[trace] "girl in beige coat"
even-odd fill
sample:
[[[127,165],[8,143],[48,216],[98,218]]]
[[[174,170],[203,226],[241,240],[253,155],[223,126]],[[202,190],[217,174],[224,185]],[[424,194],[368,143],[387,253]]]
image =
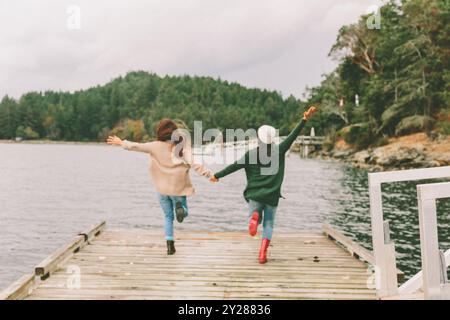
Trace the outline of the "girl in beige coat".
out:
[[[174,216],[180,224],[188,214],[187,197],[194,194],[195,190],[191,182],[188,171],[192,168],[199,174],[207,178],[211,177],[212,173],[201,165],[194,162],[188,136],[181,131],[173,120],[169,119],[163,119],[156,125],[156,131],[157,141],[146,143],[139,143],[122,140],[116,136],[110,136],[107,140],[108,144],[121,146],[127,150],[148,153],[150,157],[149,168],[150,177],[155,187],[159,201],[165,216],[165,233],[167,244],[167,254],[172,255],[176,252],[174,244],[173,227]]]

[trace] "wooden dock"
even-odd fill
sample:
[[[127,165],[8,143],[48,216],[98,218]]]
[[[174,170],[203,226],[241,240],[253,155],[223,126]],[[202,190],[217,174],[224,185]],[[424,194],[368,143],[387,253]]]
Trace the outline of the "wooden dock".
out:
[[[0,299],[376,299],[372,273],[364,261],[372,259],[370,252],[353,244],[346,243],[346,238],[328,226],[324,226],[324,232],[309,232],[294,234],[276,234],[269,249],[268,264],[260,265],[257,260],[260,241],[243,233],[221,232],[178,232],[176,236],[176,255],[166,256],[166,244],[161,234],[142,230],[108,230],[103,222],[86,232],[81,233],[70,242],[38,265],[32,274],[24,276],[0,294]]]

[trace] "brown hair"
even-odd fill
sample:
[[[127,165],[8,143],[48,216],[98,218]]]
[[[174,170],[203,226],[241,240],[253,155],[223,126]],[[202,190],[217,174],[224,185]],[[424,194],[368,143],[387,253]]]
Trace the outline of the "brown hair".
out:
[[[177,125],[173,120],[168,118],[164,118],[158,122],[155,128],[155,130],[156,136],[158,141],[169,141],[177,145],[183,141],[183,137],[181,135],[177,134],[173,135],[176,130],[179,129]],[[178,156],[181,157],[183,156],[183,149],[180,149]]]
[[[178,128],[176,124],[173,120],[166,118],[164,118],[157,123],[155,130],[156,136],[158,141],[171,141],[173,132],[177,130]]]

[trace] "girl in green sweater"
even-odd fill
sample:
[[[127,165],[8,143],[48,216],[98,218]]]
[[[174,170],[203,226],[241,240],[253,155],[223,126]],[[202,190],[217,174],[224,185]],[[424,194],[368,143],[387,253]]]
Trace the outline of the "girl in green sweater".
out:
[[[219,172],[215,173],[211,180],[213,182],[217,182],[222,178],[241,169],[245,169],[247,180],[247,185],[244,192],[244,197],[249,204],[249,212],[250,216],[249,225],[249,234],[254,237],[257,233],[258,224],[263,224],[263,238],[259,255],[259,261],[262,265],[267,262],[267,250],[272,237],[275,215],[281,193],[281,186],[284,178],[285,160],[285,156],[307,121],[315,112],[316,108],[312,106],[308,111],[303,114],[303,118],[285,140],[279,144],[273,143],[277,131],[273,127],[267,126],[263,126],[258,129],[258,136],[259,144],[258,148],[249,151],[240,159]]]

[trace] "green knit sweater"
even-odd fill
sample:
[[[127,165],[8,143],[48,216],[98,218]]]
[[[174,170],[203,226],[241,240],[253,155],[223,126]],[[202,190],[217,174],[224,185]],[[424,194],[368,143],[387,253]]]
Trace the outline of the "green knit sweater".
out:
[[[305,121],[303,119],[288,136],[285,140],[278,145],[278,148],[273,147],[270,159],[278,160],[278,167],[271,162],[264,160],[261,161],[258,155],[260,147],[249,151],[243,156],[243,158],[228,166],[221,171],[213,174],[218,180],[232,173],[244,168],[246,173],[247,181],[247,185],[244,192],[244,197],[247,201],[252,200],[273,206],[278,206],[279,200],[281,196],[281,186],[284,178],[285,164],[285,155],[305,125]],[[273,167],[275,170],[268,169]],[[257,161],[252,160],[257,158]]]

